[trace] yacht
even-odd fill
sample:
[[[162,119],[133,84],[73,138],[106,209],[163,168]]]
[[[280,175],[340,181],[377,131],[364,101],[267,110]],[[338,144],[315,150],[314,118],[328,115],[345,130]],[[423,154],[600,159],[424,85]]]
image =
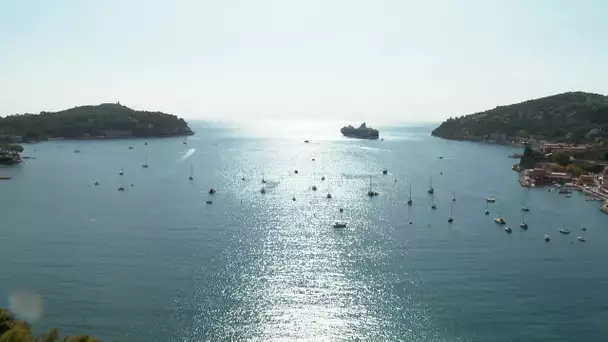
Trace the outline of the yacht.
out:
[[[346,228],[347,224],[346,222],[335,222],[333,226],[335,228]]]
[[[578,236],[577,239],[582,242],[586,242],[586,239],[584,237],[580,236]]]
[[[512,229],[510,227],[506,226],[505,225],[504,229],[507,233],[511,233],[512,231]]]
[[[545,234],[544,237],[545,242],[546,241],[550,241],[551,239],[551,237],[549,235]]]
[[[559,231],[561,234],[568,234],[572,233],[570,231],[566,229],[560,228]]]

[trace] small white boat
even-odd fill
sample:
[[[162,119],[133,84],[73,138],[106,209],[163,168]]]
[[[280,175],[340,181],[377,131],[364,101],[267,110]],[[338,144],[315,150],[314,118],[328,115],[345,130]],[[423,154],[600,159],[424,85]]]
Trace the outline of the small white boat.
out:
[[[512,229],[510,227],[506,226],[505,225],[504,229],[507,233],[511,233],[512,231]]]
[[[501,217],[496,217],[494,220],[495,223],[499,224],[503,225],[501,224],[506,224],[505,220]]]
[[[346,228],[347,224],[346,222],[335,222],[333,226],[335,228]]]
[[[545,242],[546,241],[550,241],[551,239],[551,237],[549,235],[545,234],[544,237]]]
[[[488,197],[487,196],[486,201],[490,203],[494,203],[496,200],[496,198],[494,197]]]
[[[586,242],[586,239],[584,237],[580,236],[578,236],[577,239],[582,242]]]
[[[566,235],[571,233],[570,231],[566,229],[560,228],[559,231],[561,234],[566,234]]]

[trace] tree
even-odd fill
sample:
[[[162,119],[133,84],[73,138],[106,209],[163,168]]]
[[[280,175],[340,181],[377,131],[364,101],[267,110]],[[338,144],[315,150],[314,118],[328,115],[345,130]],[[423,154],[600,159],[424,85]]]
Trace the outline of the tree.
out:
[[[571,164],[566,167],[566,171],[571,174],[575,177],[579,177],[583,172],[582,168],[579,167],[579,166],[572,164]]]
[[[552,164],[551,167],[552,171],[555,172],[567,172],[566,167],[563,166],[558,164]]]
[[[553,154],[553,160],[562,166],[567,166],[569,163],[570,165],[570,158],[567,154],[560,152]]]

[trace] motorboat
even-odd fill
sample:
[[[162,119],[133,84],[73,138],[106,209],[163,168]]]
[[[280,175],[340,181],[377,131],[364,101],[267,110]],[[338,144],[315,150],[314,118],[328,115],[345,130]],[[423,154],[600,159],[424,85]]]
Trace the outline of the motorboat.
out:
[[[125,191],[125,188],[122,186],[121,185],[118,189],[118,191]]]
[[[326,179],[325,176],[322,176],[321,179],[321,181],[324,181]]]
[[[267,193],[266,192],[265,188],[261,188],[260,192],[263,194]]]
[[[568,234],[572,233],[570,231],[566,229],[560,228],[559,231],[561,234]]]
[[[586,242],[586,239],[584,237],[580,236],[578,236],[577,239],[582,242]]]
[[[346,222],[335,222],[333,226],[335,228],[346,228],[347,224]]]
[[[387,175],[388,172],[387,169],[384,169],[382,172],[383,175]]]
[[[522,223],[524,222],[520,223],[520,228],[525,229],[529,228],[528,227],[528,224],[526,223]]]
[[[582,231],[586,231],[588,229],[584,226],[581,227]]]
[[[506,226],[505,225],[504,229],[507,233],[511,233],[512,231],[512,229],[510,227]]]
[[[212,188],[210,188],[208,192],[208,193],[212,195],[216,193],[216,189]]]
[[[129,150],[132,150],[134,148],[131,146],[129,146]]]
[[[300,172],[296,169],[295,171],[294,169],[294,173],[297,174]]]
[[[494,197],[488,197],[487,196],[486,201],[490,203],[494,203],[496,200],[496,198]]]
[[[206,203],[208,204],[212,204],[212,201],[211,200],[207,200]]]
[[[489,215],[489,213],[490,213],[488,209],[486,209],[484,213],[485,215]]]
[[[408,199],[407,203],[410,207],[413,203],[413,202],[411,198],[409,199]]]
[[[317,189],[316,185],[313,185],[311,189],[314,191],[318,190]]]
[[[296,197],[294,197],[293,196],[292,201],[296,201]]]
[[[432,204],[431,207],[431,209],[436,210],[437,208],[435,204]]]
[[[309,140],[304,140],[304,143],[309,143]]]
[[[501,224],[506,224],[505,220],[501,217],[496,217],[494,220],[495,223],[499,224],[503,225]]]
[[[544,237],[545,242],[546,241],[550,241],[551,239],[551,237],[549,235],[545,234]]]
[[[339,208],[339,212],[341,213],[345,210],[343,208]]]
[[[520,209],[525,212],[529,212],[531,210],[526,206],[524,206]]]
[[[329,192],[326,196],[327,199],[331,199],[332,197],[332,196]]]
[[[97,186],[100,184],[99,181],[97,181],[93,184]]]

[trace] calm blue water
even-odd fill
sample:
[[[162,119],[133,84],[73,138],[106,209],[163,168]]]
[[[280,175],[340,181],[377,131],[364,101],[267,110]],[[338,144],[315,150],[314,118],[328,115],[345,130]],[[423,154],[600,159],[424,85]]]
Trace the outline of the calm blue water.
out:
[[[89,333],[106,341],[153,341],[252,340],[571,341],[608,341],[608,272],[604,271],[608,253],[608,216],[598,210],[598,202],[587,202],[577,193],[569,199],[544,189],[523,190],[517,183],[518,175],[511,170],[513,148],[438,140],[429,136],[431,127],[419,126],[381,129],[386,141],[363,141],[340,138],[337,126],[278,124],[254,127],[222,129],[193,124],[196,133],[184,146],[182,138],[128,141],[50,142],[27,146],[24,155],[37,157],[14,169],[0,169],[0,175],[10,175],[14,179],[0,182],[0,258],[3,264],[0,281],[1,306],[8,306],[9,292],[26,288],[44,297],[44,313],[32,324],[36,330],[59,326],[64,334]],[[509,235],[492,221],[500,205],[513,234]],[[527,232],[519,230],[520,207],[525,199],[530,209]],[[432,174],[438,211],[433,212],[426,190]],[[448,211],[453,191],[457,198],[453,208],[455,222],[448,225]],[[576,241],[582,224],[588,227],[585,244]],[[370,177],[380,197],[366,197]],[[498,197],[485,217],[485,196]],[[344,231],[330,227],[338,219],[349,223]],[[410,210],[406,204],[411,179],[414,204]],[[268,181],[266,194],[260,194],[262,174]],[[574,231],[568,236],[558,234],[561,227]],[[192,164],[196,180],[187,181]],[[210,187],[218,188],[215,197],[206,193]],[[542,240],[545,233],[554,237],[548,244]],[[151,168],[141,168],[146,154]],[[122,164],[126,175],[117,175]],[[122,183],[128,191],[116,191]],[[72,153],[78,145],[83,153]],[[309,190],[314,183],[320,190]]]

